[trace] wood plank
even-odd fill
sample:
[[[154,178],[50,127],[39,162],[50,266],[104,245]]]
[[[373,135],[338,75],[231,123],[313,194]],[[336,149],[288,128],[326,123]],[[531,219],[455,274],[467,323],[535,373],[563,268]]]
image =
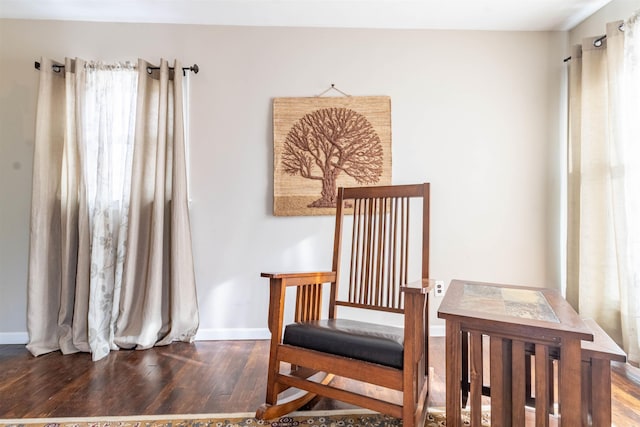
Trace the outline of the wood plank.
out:
[[[510,341],[497,337],[490,337],[490,373],[491,395],[491,404],[492,408],[491,415],[491,425],[495,427],[507,426],[511,426],[511,406],[509,402],[511,401],[511,373],[510,369],[511,363]]]
[[[515,426],[524,426],[525,424],[526,383],[525,374],[525,344],[523,341],[515,340],[512,343],[512,365],[511,370],[512,376],[511,380],[512,386],[512,424]]]
[[[163,415],[148,409],[152,400],[149,396],[165,387],[174,387],[182,391],[172,395],[171,414],[204,413],[254,412],[264,401],[269,346],[268,341],[198,341],[192,344],[180,343],[139,351],[124,350],[113,352],[101,362],[92,363],[88,354],[62,355],[57,352],[35,358],[29,354],[23,345],[0,345],[0,419],[20,418],[121,415]],[[614,362],[611,369],[612,393],[612,424],[620,426],[640,426],[640,369],[624,363]],[[434,369],[430,378],[429,407],[441,407],[445,405],[445,337],[430,337],[431,365]],[[353,405],[329,399],[318,399],[308,409],[317,410],[350,409]],[[124,393],[115,388],[122,385],[124,377],[137,393]],[[49,398],[59,403],[69,399],[70,403],[54,408],[46,404]],[[361,385],[340,379],[335,379],[348,388],[357,389]],[[372,395],[397,392],[368,388],[365,392]],[[227,360],[244,360],[247,364],[230,365]],[[234,384],[232,388],[225,386],[217,388],[218,383]],[[550,426],[558,420],[552,416]]]
[[[389,367],[348,358],[330,355],[312,350],[296,348],[286,345],[280,345],[279,350],[281,360],[285,360],[295,365],[310,367],[304,362],[313,358],[314,362],[314,369],[325,372],[330,372],[336,375],[346,376],[353,379],[365,382],[369,381],[378,385],[396,390],[402,390],[403,380],[403,371]]]

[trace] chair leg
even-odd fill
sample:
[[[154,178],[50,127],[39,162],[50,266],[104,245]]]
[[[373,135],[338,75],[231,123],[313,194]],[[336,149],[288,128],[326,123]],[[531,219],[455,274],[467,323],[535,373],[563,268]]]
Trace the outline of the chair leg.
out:
[[[268,371],[267,383],[265,403],[269,405],[273,405],[277,403],[277,398],[280,391],[276,379],[278,371],[276,368],[279,368],[280,362],[274,358],[270,358],[269,362]]]
[[[404,427],[420,427],[424,425],[426,419],[428,404],[427,400],[429,395],[430,387],[430,379],[432,378],[433,368],[424,368],[420,362],[416,367],[415,371],[417,375],[413,377],[413,381],[411,381],[411,386],[406,388],[403,392],[403,399],[402,418]],[[424,376],[423,372],[429,373]]]
[[[415,376],[410,375],[408,371],[416,366],[409,367],[405,365],[405,372],[403,373],[404,379],[404,383],[402,407],[402,418],[404,427],[415,427],[416,423],[416,415],[415,407],[417,399],[418,388],[420,384],[418,380]]]

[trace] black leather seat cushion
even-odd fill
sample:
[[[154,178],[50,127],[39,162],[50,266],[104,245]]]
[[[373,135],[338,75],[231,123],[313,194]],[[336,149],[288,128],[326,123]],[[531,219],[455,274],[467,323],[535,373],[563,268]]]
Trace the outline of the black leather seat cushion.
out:
[[[291,324],[286,326],[283,341],[286,344],[375,363],[399,369],[403,368],[403,353],[404,333],[402,328],[344,319],[331,319]]]

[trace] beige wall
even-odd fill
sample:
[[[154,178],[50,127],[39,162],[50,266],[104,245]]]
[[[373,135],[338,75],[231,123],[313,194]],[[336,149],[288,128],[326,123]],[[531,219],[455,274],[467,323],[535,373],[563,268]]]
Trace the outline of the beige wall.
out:
[[[329,217],[272,217],[272,174],[271,99],[283,96],[311,96],[325,90],[331,83],[353,95],[390,95],[392,102],[394,183],[432,182],[431,277],[449,282],[453,278],[542,286],[560,287],[559,234],[560,185],[562,153],[561,96],[563,73],[560,58],[566,45],[566,33],[369,30],[148,25],[40,21],[0,20],[0,95],[1,99],[0,132],[0,340],[24,340],[33,128],[38,77],[32,63],[43,55],[59,60],[67,56],[106,60],[178,58],[185,64],[198,63],[202,72],[192,76],[190,171],[195,260],[201,316],[201,338],[266,336],[267,282],[259,277],[259,272],[329,268],[333,222]]]

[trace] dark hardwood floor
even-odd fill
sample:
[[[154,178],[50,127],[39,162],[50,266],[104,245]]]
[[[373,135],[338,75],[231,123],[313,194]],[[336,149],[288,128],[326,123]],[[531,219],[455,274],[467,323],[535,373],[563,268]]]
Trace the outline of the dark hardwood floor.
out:
[[[192,344],[179,343],[144,351],[115,351],[102,361],[93,362],[87,353],[64,356],[57,352],[35,358],[21,345],[0,345],[0,419],[48,417],[71,417],[180,414],[235,412],[253,412],[263,401],[265,388],[268,347],[268,341],[202,341]],[[613,423],[617,426],[640,426],[640,370],[625,364],[614,364],[613,369]],[[444,406],[445,399],[444,380],[444,338],[431,338],[430,357],[434,371],[429,406]],[[324,399],[316,403],[312,409],[350,408],[348,404]],[[385,390],[367,390],[368,393],[379,393]]]

